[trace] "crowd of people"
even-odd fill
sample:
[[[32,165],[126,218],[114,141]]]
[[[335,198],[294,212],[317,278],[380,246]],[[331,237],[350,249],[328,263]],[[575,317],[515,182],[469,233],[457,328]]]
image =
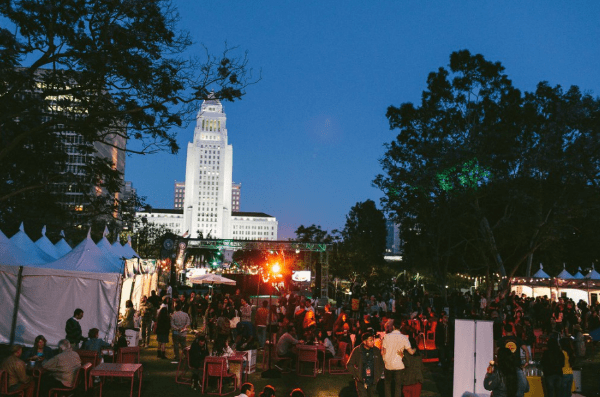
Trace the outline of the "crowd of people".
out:
[[[141,346],[149,346],[152,333],[157,337],[157,357],[167,359],[167,345],[172,344],[174,361],[178,361],[187,344],[188,332],[195,335],[189,351],[191,366],[199,368],[207,355],[230,356],[236,351],[263,349],[269,340],[276,351],[274,364],[294,366],[297,344],[319,344],[324,346],[324,360],[338,355],[346,358],[348,370],[354,379],[359,396],[373,396],[378,382],[383,376],[386,397],[419,396],[423,381],[421,352],[435,351],[444,372],[452,369],[454,334],[453,320],[463,318],[492,320],[497,358],[485,377],[485,387],[494,390],[494,395],[521,396],[528,388],[522,377],[522,368],[530,364],[535,344],[539,342],[541,333],[547,346],[539,365],[543,369],[546,394],[553,396],[569,396],[573,379],[572,368],[585,357],[586,347],[583,332],[600,328],[599,303],[589,305],[582,301],[576,303],[565,297],[557,298],[520,296],[514,293],[500,293],[488,301],[482,293],[453,292],[445,299],[436,293],[432,296],[417,287],[402,291],[398,288],[382,288],[380,294],[368,296],[356,284],[352,289],[351,299],[339,299],[335,305],[325,301],[323,306],[315,307],[316,302],[290,290],[284,293],[270,305],[268,300],[253,302],[238,289],[234,294],[201,295],[162,291],[142,298],[137,312],[128,300],[114,347],[127,346],[124,336],[127,329],[141,329]],[[24,390],[29,396],[31,386],[21,364],[31,360],[40,360],[54,380],[66,386],[73,380],[73,371],[77,362],[75,355],[66,353],[78,348],[100,352],[112,345],[98,337],[98,328],[89,329],[87,338],[83,337],[80,323],[84,311],[77,309],[72,318],[67,320],[64,340],[60,342],[58,355],[47,347],[45,338],[40,334],[29,350],[15,345],[11,357],[3,364],[9,373],[10,390]],[[197,389],[200,382],[199,373],[195,370],[192,387]],[[274,391],[264,390],[267,397]]]

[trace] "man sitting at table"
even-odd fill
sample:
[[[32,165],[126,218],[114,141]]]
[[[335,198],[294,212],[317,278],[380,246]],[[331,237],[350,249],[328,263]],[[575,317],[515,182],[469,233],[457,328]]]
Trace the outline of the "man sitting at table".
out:
[[[2,370],[6,371],[8,375],[8,392],[13,392],[21,390],[24,391],[26,397],[33,397],[35,387],[35,383],[26,373],[26,364],[20,359],[23,349],[21,345],[13,345],[10,350],[11,354],[4,361],[1,366]]]
[[[288,326],[287,332],[282,335],[279,339],[277,343],[277,355],[283,357],[288,357],[292,359],[292,366],[296,363],[297,355],[291,349],[297,344],[302,342],[296,339],[296,332],[294,326]]]
[[[47,395],[50,389],[55,388],[59,388],[72,387],[74,383],[77,372],[81,365],[81,361],[79,355],[71,349],[71,344],[67,339],[63,339],[58,343],[60,353],[55,356],[51,359],[43,363],[42,367],[50,373],[42,383],[45,392],[41,393],[42,396]]]

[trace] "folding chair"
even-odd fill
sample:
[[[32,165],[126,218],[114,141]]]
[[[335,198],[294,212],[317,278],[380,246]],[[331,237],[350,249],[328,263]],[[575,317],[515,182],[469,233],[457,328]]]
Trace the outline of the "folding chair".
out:
[[[316,377],[318,364],[318,353],[316,346],[298,346],[298,352],[297,365],[296,372],[298,376],[310,376],[312,375],[303,375],[301,369],[301,363],[313,363],[313,370],[312,376]]]
[[[229,378],[233,379],[234,385],[233,391],[237,389],[237,379],[236,375],[228,372],[226,358],[224,357],[207,357],[205,360],[203,381],[202,388],[202,394],[212,394],[225,395],[222,393],[223,381],[224,378]],[[218,377],[218,393],[205,393],[205,389],[208,385],[208,381],[210,377]]]
[[[9,396],[18,395],[22,397],[25,395],[23,390],[14,391],[12,392],[8,392],[8,374],[6,371],[0,370],[0,395],[5,396]]]
[[[333,357],[328,359],[329,374],[348,374],[347,367],[348,356],[346,355],[347,343],[345,342],[339,342],[337,354]],[[338,366],[342,366],[342,369],[334,369],[333,372],[331,366],[332,362],[336,363]]]
[[[140,363],[140,346],[134,347],[123,347],[119,349],[117,356],[117,363],[121,363],[134,364]]]
[[[91,367],[91,363],[87,363],[78,369],[72,386],[70,387],[58,388],[54,388],[49,391],[49,397],[56,397],[60,394],[64,394],[67,392],[74,392],[80,385],[82,378],[85,378],[85,374],[89,372]]]

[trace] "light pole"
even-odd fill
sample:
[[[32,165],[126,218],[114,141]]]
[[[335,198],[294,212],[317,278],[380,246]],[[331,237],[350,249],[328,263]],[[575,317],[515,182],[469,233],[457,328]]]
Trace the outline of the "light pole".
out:
[[[271,309],[272,305],[273,283],[271,281],[269,292],[269,309],[267,317],[268,341],[269,341],[268,362],[268,369],[262,372],[261,375],[262,378],[281,378],[281,372],[277,369],[272,367],[272,359],[274,344],[272,340],[272,331],[271,322],[272,314]],[[272,274],[274,281],[281,271],[281,266],[276,261],[271,267],[270,271],[267,271],[267,282]],[[263,354],[265,353],[263,350]]]

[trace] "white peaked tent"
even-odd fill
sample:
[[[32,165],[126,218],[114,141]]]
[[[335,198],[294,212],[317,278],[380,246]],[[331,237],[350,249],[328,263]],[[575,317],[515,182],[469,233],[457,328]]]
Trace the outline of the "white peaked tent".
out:
[[[106,257],[111,259],[118,266],[122,266],[123,261],[122,257],[116,254],[115,253],[110,243],[106,237],[108,234],[108,229],[106,226],[105,228],[102,239],[97,243],[97,247],[104,253]]]
[[[72,247],[65,241],[64,237],[64,231],[61,231],[61,234],[62,238],[55,244],[55,248],[60,257],[64,256],[65,255],[71,251]]]
[[[595,269],[594,265],[592,265],[592,267],[588,274],[584,277],[587,279],[594,280],[600,280],[600,273],[598,273]]]
[[[70,252],[59,259],[45,265],[45,268],[59,269],[73,271],[79,271],[99,273],[115,273],[122,274],[123,270],[123,266],[113,262],[112,258],[108,258],[96,245],[91,238],[89,231],[87,238],[74,248]]]
[[[78,272],[36,267],[24,267],[0,265],[0,319],[0,343],[15,343],[31,345],[37,335],[45,335],[50,346],[55,347],[65,335],[64,329],[66,320],[71,317],[76,308],[82,308],[85,314],[81,322],[84,334],[90,329],[95,327],[100,330],[100,337],[112,341],[115,331],[121,278],[121,274]]]
[[[557,279],[558,278],[567,280],[575,278],[567,271],[566,270],[566,266],[567,265],[563,264],[563,270],[557,275]]]
[[[547,273],[543,271],[543,266],[544,265],[540,264],[540,268],[539,269],[533,276],[535,278],[545,278],[549,279],[550,277]]]
[[[0,230],[0,264],[9,265],[39,265],[46,263],[42,259],[35,256],[31,256],[21,249],[13,244],[4,234]]]
[[[123,248],[123,247],[119,241],[118,237],[117,240],[111,245],[114,252],[114,253],[120,257],[126,257],[126,253]]]
[[[125,254],[125,258],[129,259],[134,258],[139,258],[139,255],[133,250],[131,240],[131,236],[128,237],[128,242],[124,245],[122,246]]]
[[[46,253],[37,246],[35,244],[27,235],[24,231],[24,226],[21,222],[20,230],[14,235],[10,238],[11,242],[32,257],[31,265],[38,263],[45,263],[50,262],[56,260]]]
[[[36,246],[49,255],[54,259],[58,259],[61,256],[58,252],[56,248],[46,236],[46,226],[44,226],[42,230],[42,237],[39,238],[35,243]]]

